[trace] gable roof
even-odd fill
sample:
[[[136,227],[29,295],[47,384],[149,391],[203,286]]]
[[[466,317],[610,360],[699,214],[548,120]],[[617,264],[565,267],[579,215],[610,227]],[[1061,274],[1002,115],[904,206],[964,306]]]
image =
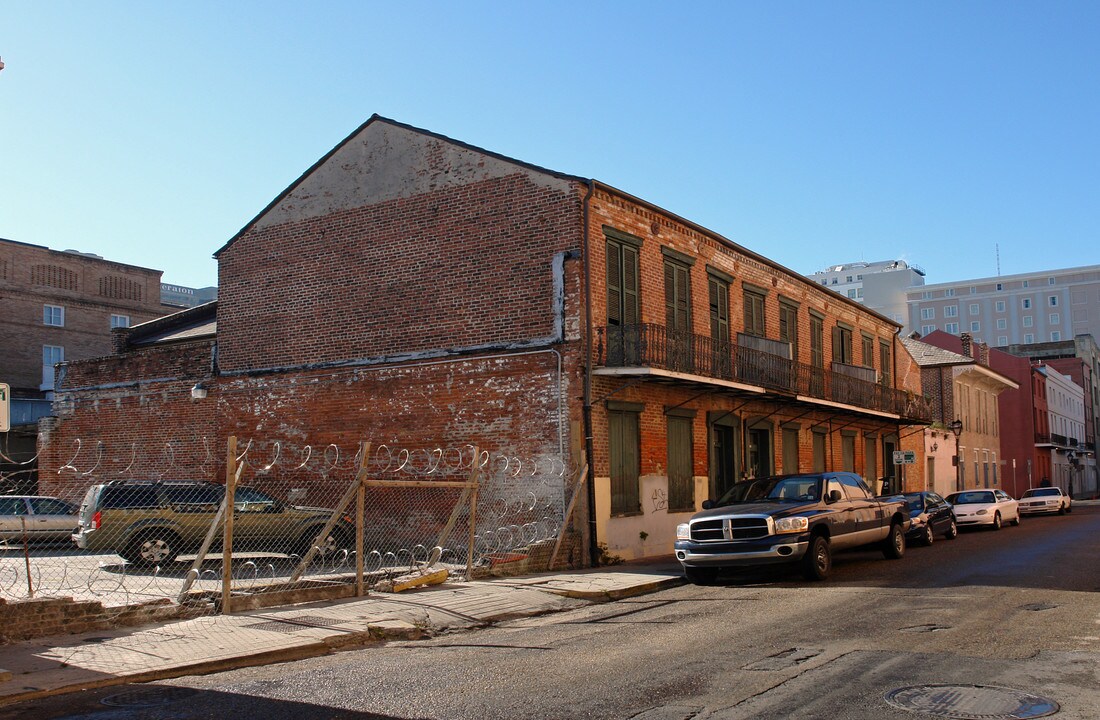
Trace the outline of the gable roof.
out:
[[[350,143],[372,124],[382,123],[428,137],[440,140],[456,147],[478,153],[555,178],[584,183],[590,182],[586,179],[552,170],[463,142],[446,136],[384,117],[375,113],[367,120],[313,164],[266,206],[219,249],[212,256],[216,258],[244,234],[253,227],[269,212],[298,188],[317,170],[342,149]]]
[[[901,342],[908,350],[917,364],[922,367],[930,367],[948,365],[975,364],[974,359],[958,353],[938,347],[911,337],[902,337]]]

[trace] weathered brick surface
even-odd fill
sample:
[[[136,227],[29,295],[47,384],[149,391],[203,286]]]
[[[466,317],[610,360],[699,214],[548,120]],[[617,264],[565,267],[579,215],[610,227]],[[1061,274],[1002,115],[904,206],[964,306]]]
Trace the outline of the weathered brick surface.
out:
[[[170,312],[160,305],[160,272],[28,244],[0,240],[0,333],[3,337],[5,350],[0,361],[0,377],[14,389],[37,390],[42,381],[42,345],[64,346],[66,360],[106,356],[112,353],[110,318],[112,314],[128,315],[133,325]],[[43,308],[46,304],[64,307],[64,327],[47,326],[43,322]]]

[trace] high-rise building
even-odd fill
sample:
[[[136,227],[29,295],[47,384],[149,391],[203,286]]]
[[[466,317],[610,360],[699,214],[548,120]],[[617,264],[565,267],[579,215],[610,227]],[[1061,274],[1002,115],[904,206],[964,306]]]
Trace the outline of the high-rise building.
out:
[[[908,321],[907,294],[908,288],[924,285],[925,274],[922,268],[902,260],[890,260],[871,262],[856,262],[832,266],[807,276],[813,281],[865,306],[903,325]]]
[[[925,285],[907,291],[909,314],[908,327],[925,336],[938,329],[954,335],[969,333],[975,340],[995,347],[1072,340],[1075,336],[1085,334],[1100,338],[1100,266],[1090,266]]]

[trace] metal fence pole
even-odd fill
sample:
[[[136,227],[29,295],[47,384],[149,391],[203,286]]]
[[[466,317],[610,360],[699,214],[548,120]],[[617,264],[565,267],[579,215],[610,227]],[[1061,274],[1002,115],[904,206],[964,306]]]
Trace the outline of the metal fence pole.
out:
[[[471,482],[469,524],[468,551],[466,574],[466,581],[470,582],[472,578],[472,571],[474,552],[474,547],[476,539],[476,514],[480,465],[480,450],[476,445],[473,450],[474,455],[469,482]]]
[[[371,446],[370,442],[362,442],[360,446],[362,452],[358,477],[356,524],[356,593],[359,598],[365,595],[364,561],[363,553],[365,542],[365,498],[367,471],[369,463],[369,455]]]

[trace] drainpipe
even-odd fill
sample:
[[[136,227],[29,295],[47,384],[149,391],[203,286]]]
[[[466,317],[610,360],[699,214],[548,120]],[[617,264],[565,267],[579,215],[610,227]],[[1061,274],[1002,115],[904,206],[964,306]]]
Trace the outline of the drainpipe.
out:
[[[590,251],[590,200],[594,192],[594,180],[588,178],[586,182],[588,189],[583,201],[583,246],[585,309],[585,351],[583,389],[583,430],[585,438],[585,453],[589,470],[587,490],[589,530],[589,565],[593,566],[599,556],[597,533],[594,450],[592,415],[592,334],[593,330]]]

